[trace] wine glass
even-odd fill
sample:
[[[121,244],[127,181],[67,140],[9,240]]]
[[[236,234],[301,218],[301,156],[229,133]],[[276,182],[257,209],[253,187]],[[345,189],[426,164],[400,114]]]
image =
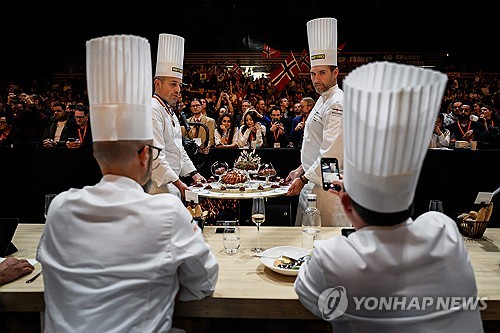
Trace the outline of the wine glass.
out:
[[[57,195],[58,194],[46,194],[45,197],[44,212],[44,216],[46,220],[47,216],[47,215],[49,207],[51,202]]]
[[[266,184],[269,184],[269,178],[276,175],[277,173],[272,163],[263,163],[259,168],[258,174],[261,176],[265,177],[266,181]]]
[[[263,197],[255,197],[253,198],[252,207],[252,220],[257,226],[257,246],[251,249],[252,252],[259,253],[263,252],[263,250],[260,246],[260,226],[265,220],[265,202]]]
[[[218,181],[220,184],[220,180],[223,174],[227,172],[228,168],[228,164],[224,162],[221,162],[217,161],[213,163],[211,167],[211,173],[216,177],[218,177]]]

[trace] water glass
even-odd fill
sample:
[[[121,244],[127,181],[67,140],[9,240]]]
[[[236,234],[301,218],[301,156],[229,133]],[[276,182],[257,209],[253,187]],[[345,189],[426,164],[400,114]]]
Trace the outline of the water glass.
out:
[[[240,230],[238,226],[227,226],[224,228],[223,235],[223,243],[225,250],[226,253],[230,254],[234,254],[238,252],[239,250],[241,237],[240,234]]]
[[[443,208],[442,201],[440,200],[430,200],[429,207],[429,211],[437,211],[442,213],[443,212]]]

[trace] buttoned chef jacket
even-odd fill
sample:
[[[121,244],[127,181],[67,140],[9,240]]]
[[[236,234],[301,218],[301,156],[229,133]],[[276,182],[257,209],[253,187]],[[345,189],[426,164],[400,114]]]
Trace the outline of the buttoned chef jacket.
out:
[[[155,168],[152,173],[153,186],[160,187],[168,183],[174,182],[181,176],[188,176],[191,172],[197,170],[187,154],[182,144],[182,133],[179,121],[176,115],[169,112],[169,106],[162,100],[156,96],[152,98],[153,126],[153,131],[154,145],[162,149],[159,156],[158,160],[153,162]]]
[[[218,275],[218,265],[195,222],[180,200],[172,194],[147,195],[138,183],[127,177],[106,174],[97,185],[67,191],[58,195],[51,203],[43,234],[37,250],[37,259],[43,266],[45,290],[45,332],[139,332],[168,332],[172,324],[172,317],[176,295],[182,300],[197,300],[213,293]]]
[[[320,162],[322,157],[333,157],[337,158],[341,169],[343,168],[343,129],[342,125],[343,91],[336,85],[320,95],[320,97],[311,111],[305,123],[303,141],[301,151],[301,163],[305,173],[304,176],[309,180],[309,184],[305,185],[299,197],[299,202],[296,220],[296,225],[300,225],[302,221],[303,212],[307,207],[307,194],[312,193],[317,194],[317,207],[321,214],[322,226],[351,226],[344,214],[338,198],[330,193],[322,189],[321,166]]]

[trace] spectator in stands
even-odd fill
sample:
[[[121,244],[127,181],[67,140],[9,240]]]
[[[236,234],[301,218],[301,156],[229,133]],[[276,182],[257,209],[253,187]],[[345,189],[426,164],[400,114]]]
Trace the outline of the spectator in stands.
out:
[[[309,97],[303,97],[300,102],[301,115],[295,117],[292,121],[291,127],[290,142],[290,146],[301,150],[303,138],[304,132],[305,122],[315,104],[314,98]]]
[[[190,103],[190,108],[193,115],[192,117],[188,119],[188,123],[200,123],[205,124],[208,128],[208,133],[206,133],[206,129],[202,126],[190,125],[190,132],[188,133],[188,137],[195,140],[198,140],[198,144],[204,152],[208,153],[208,151],[210,148],[215,146],[214,136],[215,132],[215,120],[212,118],[202,114],[201,107],[201,102],[198,98],[194,98]],[[208,146],[205,146],[205,142],[208,142]]]
[[[215,140],[215,148],[238,148],[238,140],[239,132],[238,127],[236,127],[230,114],[228,113],[223,113],[219,118],[215,132],[214,138]]]
[[[284,118],[288,118],[292,119],[293,117],[293,111],[292,113],[289,109],[289,99],[284,97],[279,99],[279,105],[281,109],[282,117]]]
[[[66,146],[71,149],[78,148],[84,148],[92,151],[92,132],[90,126],[89,115],[89,111],[88,107],[80,105],[76,105],[74,111],[74,116],[76,123],[75,129],[73,137],[66,142]]]
[[[485,131],[485,127],[481,124],[471,120],[471,109],[470,105],[466,104],[462,104],[460,107],[460,113],[458,116],[458,121],[452,123],[447,127],[450,132],[451,141],[470,141],[474,140],[474,131],[483,132]],[[478,138],[478,147],[481,143]]]
[[[12,131],[12,120],[10,116],[8,116],[4,113],[0,114],[0,146],[5,147],[12,147],[13,142],[12,139],[13,135],[11,135]]]
[[[444,124],[445,127],[449,127],[452,123],[458,121],[461,111],[461,107],[463,103],[460,101],[454,101],[451,105],[451,112],[446,114],[445,113]]]
[[[235,116],[237,123],[239,126],[243,125],[243,122],[244,116],[247,110],[252,107],[250,100],[244,99],[241,103],[241,108],[236,116]]]
[[[271,110],[271,124],[267,132],[267,147],[282,148],[288,147],[289,140],[288,136],[290,132],[289,126],[286,126],[285,120],[289,120],[282,118],[280,107],[276,106]]]
[[[207,99],[205,98],[200,98],[200,99],[202,114],[206,116],[210,117],[214,119],[217,119],[215,112],[215,110],[211,108],[209,103],[207,103]]]
[[[478,103],[480,110],[479,121],[485,125],[485,127],[490,126],[496,127],[500,127],[500,120],[493,111],[493,107],[489,105],[482,103]]]
[[[50,121],[46,114],[40,111],[37,107],[32,96],[24,94],[17,99],[15,103],[11,103],[9,97],[6,113],[13,116],[12,135],[12,139],[14,146],[21,146],[37,148],[42,146],[42,139],[46,128]]]
[[[73,137],[76,129],[76,124],[74,120],[68,119],[68,115],[64,105],[58,102],[52,105],[52,111],[54,115],[52,122],[46,127],[45,132],[43,138],[43,148],[61,147],[65,147],[68,138]]]
[[[429,146],[429,148],[439,148],[444,147],[448,148],[450,144],[450,131],[446,128],[445,128],[443,124],[444,120],[444,116],[442,113],[438,113],[436,119],[434,128]]]
[[[258,116],[256,111],[252,109],[247,111],[244,120],[244,125],[241,126],[239,132],[241,133],[238,137],[238,146],[241,148],[250,148],[254,149],[263,147],[265,145],[266,127],[259,122],[260,118]]]
[[[232,102],[231,102],[229,94],[223,91],[222,91],[219,96],[216,106],[216,110],[219,111],[221,107],[225,107],[229,113],[231,113],[234,118],[234,110]]]

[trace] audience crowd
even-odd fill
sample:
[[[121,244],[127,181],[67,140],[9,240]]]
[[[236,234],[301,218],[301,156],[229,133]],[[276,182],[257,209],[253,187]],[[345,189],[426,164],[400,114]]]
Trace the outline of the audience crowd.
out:
[[[301,149],[304,122],[318,97],[308,75],[300,74],[287,84],[284,90],[278,91],[266,76],[255,77],[250,73],[237,74],[230,67],[213,65],[209,66],[186,65],[184,69],[184,89],[176,110],[179,117],[184,119],[186,124],[200,122],[208,126],[209,134],[205,133],[204,127],[192,127],[183,132],[186,137],[193,139],[198,143],[204,145],[208,137],[208,147],[203,147],[207,153],[210,148],[264,147],[275,148],[291,147]],[[85,77],[81,75],[68,74],[68,80],[57,82],[45,81],[21,82],[9,82],[0,94],[0,146],[5,147],[62,148],[69,149],[92,148],[92,144]],[[500,148],[500,81],[498,75],[478,73],[450,73],[448,82],[441,106],[441,115],[436,120],[438,124],[429,148],[454,146],[455,141],[477,141],[478,148]],[[343,74],[339,81],[341,87]]]

